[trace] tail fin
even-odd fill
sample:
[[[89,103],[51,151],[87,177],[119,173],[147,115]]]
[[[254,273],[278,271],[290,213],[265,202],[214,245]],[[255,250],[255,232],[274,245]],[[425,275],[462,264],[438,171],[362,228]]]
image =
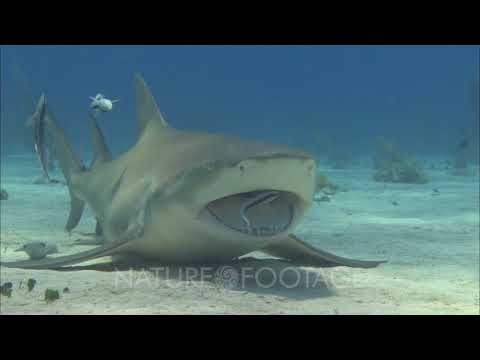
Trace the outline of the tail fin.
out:
[[[85,167],[78,156],[74,152],[66,138],[64,132],[57,124],[51,111],[47,110],[49,116],[44,117],[54,140],[56,149],[56,154],[58,159],[64,176],[66,180],[70,195],[70,212],[65,229],[70,232],[72,230],[78,225],[84,209],[85,204],[83,200],[76,196],[74,192],[72,191],[71,182],[72,175],[85,171]]]

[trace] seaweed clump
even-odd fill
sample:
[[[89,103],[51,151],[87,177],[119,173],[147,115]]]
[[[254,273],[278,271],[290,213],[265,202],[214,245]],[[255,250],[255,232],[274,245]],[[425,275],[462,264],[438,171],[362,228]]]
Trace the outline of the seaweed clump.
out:
[[[57,290],[50,289],[46,289],[45,292],[45,297],[44,299],[47,304],[50,303],[51,303],[59,299],[60,298],[59,291]]]
[[[36,284],[36,280],[32,278],[30,278],[29,280],[28,278],[27,285],[28,291],[31,292],[34,288]]]
[[[0,191],[0,200],[7,200],[8,198],[8,194],[6,190],[2,189]]]
[[[315,188],[314,193],[316,194],[322,191],[328,195],[332,195],[336,193],[338,189],[338,186],[333,183],[329,180],[328,179],[326,175],[320,172],[317,172],[315,180]]]
[[[459,176],[467,176],[474,174],[469,170],[468,165],[468,161],[469,141],[465,138],[460,141],[456,148],[454,161],[453,166],[452,174]]]
[[[428,178],[420,164],[416,161],[407,159],[400,153],[392,143],[386,141],[384,138],[380,138],[376,152],[374,156],[374,167],[376,171],[373,177],[375,181],[380,182],[405,183],[423,184],[428,182]]]
[[[11,297],[13,284],[10,282],[6,282],[0,286],[0,295],[8,297]]]

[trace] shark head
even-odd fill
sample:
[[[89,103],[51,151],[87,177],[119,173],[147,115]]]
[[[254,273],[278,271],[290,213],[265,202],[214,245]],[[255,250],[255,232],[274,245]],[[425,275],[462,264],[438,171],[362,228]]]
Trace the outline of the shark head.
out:
[[[194,238],[216,243],[215,252],[223,248],[253,251],[288,235],[299,223],[310,206],[312,201],[316,168],[314,160],[310,157],[297,151],[266,144],[221,137],[208,140],[208,145],[201,134],[195,142],[198,150],[192,149],[193,154],[203,154],[202,161],[194,162],[181,169],[159,187],[149,205],[151,209],[151,224],[160,224],[171,233],[185,232],[180,238]],[[165,225],[165,218],[171,218],[176,220]],[[162,229],[156,229],[155,233],[163,232]],[[152,183],[162,178],[156,177]],[[170,224],[174,224],[175,229],[171,228]],[[174,138],[179,134],[171,134]]]
[[[222,165],[204,170],[200,170],[191,180],[200,179],[205,182],[203,187],[196,190],[192,197],[193,209],[197,219],[209,228],[210,234],[218,231],[222,237],[226,231],[232,236],[241,233],[244,241],[261,242],[267,242],[286,235],[292,232],[310,206],[313,193],[313,177],[315,166],[313,160],[304,158],[289,156],[285,154],[272,155],[272,157],[250,157],[228,165]]]

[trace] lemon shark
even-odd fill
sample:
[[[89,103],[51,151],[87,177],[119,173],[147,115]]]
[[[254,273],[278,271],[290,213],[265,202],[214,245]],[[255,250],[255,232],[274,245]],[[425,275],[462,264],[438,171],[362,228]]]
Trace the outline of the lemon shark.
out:
[[[53,269],[76,264],[100,257],[110,256],[113,262],[135,259],[160,262],[165,264],[222,263],[229,262],[254,251],[259,251],[298,265],[321,267],[344,266],[366,268],[376,267],[384,261],[364,261],[340,257],[316,248],[292,234],[312,203],[317,165],[311,155],[289,147],[216,134],[187,132],[174,129],[166,121],[148,87],[139,73],[134,75],[136,102],[140,135],[135,145],[117,159],[113,159],[94,116],[90,118],[94,151],[93,163],[87,168],[73,150],[53,116],[45,117],[54,139],[59,163],[67,183],[71,200],[66,230],[71,232],[80,221],[85,204],[92,209],[97,219],[97,233],[102,235],[102,243],[93,249],[71,255],[35,260],[3,262],[1,266],[37,269]]]

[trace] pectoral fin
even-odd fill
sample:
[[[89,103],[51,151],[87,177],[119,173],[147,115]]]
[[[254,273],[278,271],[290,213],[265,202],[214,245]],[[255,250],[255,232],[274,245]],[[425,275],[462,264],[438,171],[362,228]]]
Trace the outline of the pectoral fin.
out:
[[[371,268],[375,267],[387,261],[368,261],[344,258],[316,248],[298,238],[294,235],[289,235],[287,238],[277,243],[271,245],[261,250],[264,252],[275,257],[284,258],[302,266],[325,267],[332,267],[341,266],[361,268]]]
[[[114,238],[123,237],[135,238],[140,237],[144,230],[146,220],[149,213],[149,202],[153,193],[152,182],[144,179],[136,183],[118,190],[112,201],[111,207],[108,216],[108,226]]]
[[[127,243],[131,239],[125,238],[120,241],[112,242],[96,248],[70,255],[51,258],[46,258],[39,260],[30,260],[7,262],[0,262],[0,266],[11,268],[36,269],[58,269],[62,267],[76,264],[94,259],[113,255],[117,252],[118,248]]]
[[[81,218],[85,207],[85,202],[76,196],[73,191],[69,190],[71,202],[70,200],[70,210],[69,215],[65,229],[69,232],[70,232],[77,226],[80,221]]]
[[[103,229],[98,219],[97,219],[95,231],[95,235],[98,237],[103,236]]]

